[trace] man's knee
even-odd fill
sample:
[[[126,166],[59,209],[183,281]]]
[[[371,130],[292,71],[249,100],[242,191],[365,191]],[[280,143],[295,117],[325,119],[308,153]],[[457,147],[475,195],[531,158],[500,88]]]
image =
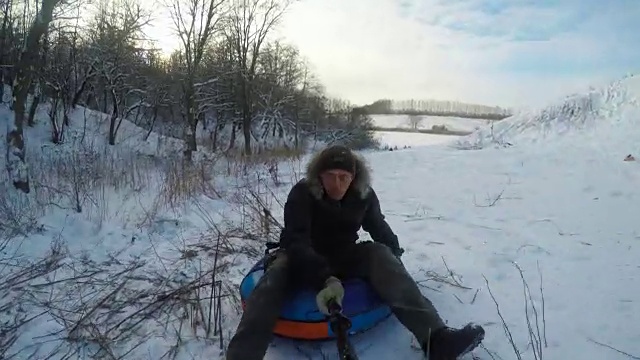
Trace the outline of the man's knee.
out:
[[[389,247],[383,244],[375,242],[364,242],[357,245],[360,247],[359,255],[367,258],[373,261],[374,263],[378,261],[395,260],[396,258],[393,253]]]
[[[273,257],[269,259],[265,266],[265,272],[263,276],[267,278],[271,281],[269,282],[276,281],[279,283],[287,281],[288,275],[290,271],[289,266],[289,261],[286,253],[282,252],[274,253]]]
[[[350,260],[352,263],[353,268],[356,273],[367,277],[374,273],[380,273],[377,270],[396,268],[396,266],[402,266],[402,264],[393,254],[390,248],[384,244],[373,242],[365,242],[361,243],[358,243],[353,254],[353,256]],[[385,273],[387,270],[383,270]]]

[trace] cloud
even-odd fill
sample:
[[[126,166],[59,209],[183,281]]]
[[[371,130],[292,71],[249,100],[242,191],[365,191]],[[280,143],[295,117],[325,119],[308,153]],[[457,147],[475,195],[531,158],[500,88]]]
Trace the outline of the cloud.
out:
[[[279,30],[280,35],[300,48],[303,55],[310,61],[329,93],[361,104],[380,98],[426,98],[449,99],[507,106],[541,105],[558,97],[623,76],[640,68],[640,24],[640,2],[633,0],[619,0],[608,2],[592,0],[420,0],[300,0],[290,8]]]

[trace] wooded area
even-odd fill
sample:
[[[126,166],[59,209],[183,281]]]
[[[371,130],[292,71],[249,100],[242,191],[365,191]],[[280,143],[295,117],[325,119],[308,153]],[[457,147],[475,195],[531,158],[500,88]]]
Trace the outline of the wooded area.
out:
[[[108,140],[111,145],[117,144],[119,131],[124,118],[157,133],[185,139],[184,155],[187,162],[198,148],[196,134],[199,128],[210,133],[215,152],[238,149],[246,156],[277,141],[293,148],[302,147],[307,139],[344,143],[355,148],[371,145],[372,130],[369,118],[346,101],[329,98],[295,47],[268,38],[290,4],[290,0],[170,0],[167,4],[181,48],[165,57],[143,32],[152,19],[151,12],[135,0],[0,0],[2,23],[0,30],[0,61],[2,68],[3,96],[15,112],[15,121],[10,122],[7,132],[7,168],[16,188],[29,193],[29,183],[23,127],[34,125],[37,106],[45,102],[50,104],[51,141],[55,144],[65,142],[65,129],[69,124],[69,114],[81,105],[110,115]]]

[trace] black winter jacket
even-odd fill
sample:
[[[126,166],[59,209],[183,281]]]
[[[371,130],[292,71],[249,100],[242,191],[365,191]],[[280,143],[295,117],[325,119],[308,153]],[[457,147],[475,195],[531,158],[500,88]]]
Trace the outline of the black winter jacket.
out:
[[[297,281],[304,281],[317,288],[321,287],[328,276],[334,275],[330,265],[331,259],[353,246],[358,239],[358,232],[360,228],[369,233],[373,241],[387,245],[398,256],[402,251],[399,245],[398,239],[386,221],[382,213],[377,195],[370,185],[370,173],[363,159],[358,156],[356,164],[356,175],[344,198],[339,202],[326,197],[319,180],[318,165],[320,159],[318,154],[308,165],[306,177],[293,186],[288,196],[284,209],[284,228],[280,237],[280,245],[288,254],[291,270],[296,276]]]

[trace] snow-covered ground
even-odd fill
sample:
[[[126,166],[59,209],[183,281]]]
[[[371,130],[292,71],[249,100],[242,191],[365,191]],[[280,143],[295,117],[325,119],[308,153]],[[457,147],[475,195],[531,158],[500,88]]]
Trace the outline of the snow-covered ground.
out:
[[[399,148],[419,146],[427,146],[451,142],[451,141],[456,138],[449,135],[441,135],[422,133],[409,133],[385,131],[376,131],[375,136],[382,147],[390,147],[392,148],[397,146]]]
[[[636,356],[640,355],[640,266],[637,259],[640,254],[640,227],[636,218],[640,212],[640,167],[636,161],[622,161],[628,153],[637,155],[640,151],[640,109],[635,101],[640,94],[640,79],[631,78],[598,92],[604,96],[585,95],[594,102],[569,100],[562,106],[554,106],[531,116],[509,120],[500,133],[502,142],[479,151],[460,151],[458,146],[478,138],[478,134],[444,144],[395,152],[372,153],[368,156],[374,170],[374,185],[382,201],[383,210],[407,251],[404,261],[417,280],[423,280],[425,294],[431,298],[451,325],[459,326],[468,321],[480,322],[488,330],[484,348],[474,352],[481,359],[518,359],[503,327],[502,316],[523,359],[534,359],[533,348],[543,350],[538,359],[629,359],[611,347]],[[393,318],[369,333],[357,337],[356,342],[363,358],[389,359],[398,358],[420,358],[407,349],[412,336]],[[293,358],[298,350],[289,350],[284,341],[278,340],[268,359]],[[573,119],[560,114],[553,120],[544,121],[557,107],[573,114]],[[541,138],[540,133],[552,134],[562,129],[563,136]],[[335,349],[329,344],[316,351],[331,354]],[[438,279],[434,274],[449,275],[448,279]],[[530,332],[537,339],[531,347]],[[512,147],[503,147],[505,142],[513,143]],[[312,353],[311,347],[304,347],[306,353]],[[522,278],[526,280],[528,288],[523,287]]]
[[[439,126],[444,125],[448,130],[467,131],[472,131],[491,122],[489,120],[485,120],[443,116],[437,116],[419,115],[418,129],[430,129],[435,125]],[[400,115],[374,114],[371,117],[375,126],[383,128],[412,128],[409,115]]]
[[[63,145],[52,145],[46,107],[39,109],[36,127],[24,127],[33,191],[27,196],[14,190],[3,172],[0,190],[0,308],[4,314],[0,318],[0,352],[8,346],[7,358],[30,359],[61,358],[115,357],[159,359],[173,348],[178,338],[188,344],[195,341],[185,328],[192,329],[196,337],[213,339],[215,318],[223,313],[235,313],[235,300],[222,298],[219,311],[208,299],[236,293],[226,288],[239,279],[228,265],[258,251],[257,241],[240,240],[254,231],[250,219],[254,211],[244,204],[269,181],[268,163],[254,166],[201,151],[194,155],[194,166],[190,170],[182,165],[182,141],[152,133],[145,141],[146,131],[125,120],[113,146],[107,144],[108,116],[80,107],[71,114]],[[196,345],[217,356],[216,347],[204,342]],[[3,122],[13,114],[3,105],[0,112]],[[211,295],[211,280],[221,281]],[[226,315],[217,322],[224,323],[230,318]],[[24,323],[15,333],[15,325]]]
[[[640,96],[640,79],[631,77],[599,91],[566,100],[537,113],[512,118],[464,138],[441,136],[445,142],[396,152],[376,151],[362,153],[371,163],[374,184],[386,216],[406,251],[403,261],[446,320],[454,327],[473,320],[485,326],[487,333],[483,348],[474,351],[479,359],[518,359],[509,337],[525,359],[629,359],[619,351],[640,357],[640,222],[640,164],[623,160],[628,153],[640,157],[640,109],[635,99]],[[267,171],[266,178],[240,176],[240,181],[215,176],[222,197],[195,195],[179,208],[165,209],[148,216],[132,197],[148,203],[156,186],[128,195],[113,191],[109,218],[99,227],[86,216],[53,207],[40,219],[41,229],[19,241],[14,239],[5,254],[22,254],[25,258],[38,254],[51,243],[65,241],[70,251],[56,278],[51,273],[49,282],[71,277],[79,279],[65,286],[43,286],[44,280],[30,281],[31,295],[22,299],[25,310],[39,310],[25,301],[54,303],[57,308],[29,323],[12,349],[29,348],[16,357],[42,359],[60,344],[52,339],[69,338],[84,351],[71,358],[83,358],[88,351],[96,352],[105,347],[121,356],[140,340],[126,329],[134,324],[123,319],[141,319],[134,310],[121,304],[146,294],[155,300],[134,302],[153,306],[163,301],[148,294],[167,293],[190,281],[198,285],[202,274],[215,262],[216,226],[234,229],[250,212],[248,200],[240,208],[231,200],[258,194],[280,220],[281,210],[274,198],[282,200],[305,162],[280,163],[277,187]],[[184,302],[172,302],[188,316],[182,325],[167,307],[154,313],[156,320],[142,322],[149,338],[124,358],[159,359],[181,338],[177,359],[217,359],[220,355],[216,336],[206,334],[202,323],[192,318],[194,305],[210,302],[184,298]],[[420,359],[419,353],[411,349],[411,335],[392,317],[374,329],[353,339],[363,359]],[[237,287],[244,273],[260,253],[247,251],[253,240],[242,240],[237,232],[230,232],[225,249],[229,252],[217,277],[226,285],[222,292],[237,296]],[[306,344],[276,338],[265,359],[336,358],[334,343]],[[222,332],[226,343],[239,318],[237,303],[227,296],[223,302]],[[136,266],[141,259],[145,263],[129,279],[133,295],[115,291],[126,278],[119,275],[125,265]],[[93,276],[109,279],[84,288],[82,275],[104,266],[108,269]],[[105,306],[95,301],[106,297],[121,314],[95,319],[93,310],[106,315]],[[103,324],[97,328],[82,322],[64,322],[61,318],[90,318]],[[97,339],[110,338],[121,333],[124,339],[102,345]],[[163,277],[171,279],[158,284],[147,280]],[[239,183],[253,182],[252,191]],[[38,355],[30,355],[41,344]],[[544,354],[535,357],[534,348]],[[203,291],[201,299],[210,295]]]

